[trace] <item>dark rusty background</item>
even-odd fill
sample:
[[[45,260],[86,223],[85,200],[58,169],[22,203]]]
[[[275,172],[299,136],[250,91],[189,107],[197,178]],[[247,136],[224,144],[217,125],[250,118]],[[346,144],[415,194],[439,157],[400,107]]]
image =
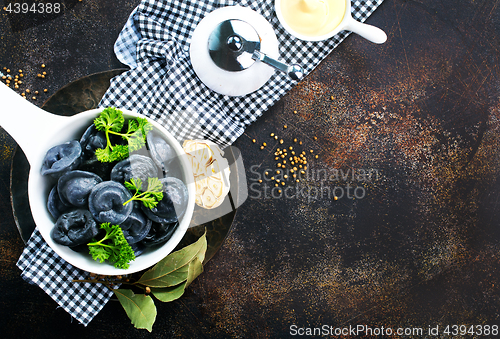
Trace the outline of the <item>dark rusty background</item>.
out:
[[[420,327],[426,331],[431,326],[500,324],[500,183],[497,179],[500,169],[500,122],[499,83],[500,9],[496,0],[395,1],[386,0],[367,21],[385,30],[389,40],[383,45],[372,44],[355,35],[349,36],[323,63],[253,125],[234,145],[242,151],[249,187],[249,198],[239,209],[227,240],[181,300],[168,304],[156,303],[159,313],[152,333],[133,329],[118,303],[111,301],[87,328],[78,324],[37,287],[24,283],[15,264],[24,246],[12,218],[9,187],[11,160],[16,144],[3,130],[0,134],[0,214],[0,287],[0,332],[3,338],[86,337],[278,338],[290,336],[290,325],[302,327],[365,325],[373,327]],[[0,14],[0,66],[36,74],[45,62],[48,78],[26,77],[25,87],[49,90],[35,99],[38,105],[66,84],[88,74],[122,67],[113,54],[111,46],[137,1],[84,0],[70,5],[65,13],[33,27],[14,27],[5,13]],[[276,169],[275,149],[282,146],[269,136],[270,132],[280,135],[285,145],[318,153],[318,160],[308,155],[309,174],[298,183],[287,183],[288,192],[300,193],[282,198],[264,197],[266,180],[258,183],[259,174]],[[328,189],[349,186],[365,193],[361,199],[327,197]],[[319,179],[312,174],[336,171],[342,173],[375,170],[378,175]],[[263,142],[269,144],[263,151],[258,146]],[[303,145],[292,143],[296,137]]]

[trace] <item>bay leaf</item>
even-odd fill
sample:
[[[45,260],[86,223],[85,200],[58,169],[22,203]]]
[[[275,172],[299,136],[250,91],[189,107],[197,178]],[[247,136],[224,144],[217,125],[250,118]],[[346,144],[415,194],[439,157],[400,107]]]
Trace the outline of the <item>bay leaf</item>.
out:
[[[185,290],[186,284],[187,281],[184,281],[184,282],[176,286],[169,287],[163,288],[151,288],[151,291],[154,296],[159,300],[163,302],[170,302],[179,298],[182,296]]]
[[[142,278],[136,283],[146,286],[157,288],[164,288],[174,286],[178,284],[187,280],[188,276],[189,269],[189,265],[185,265],[165,275],[160,275],[154,278],[155,279],[143,280]]]
[[[206,235],[206,231],[196,242],[170,254],[159,262],[152,268],[145,272],[137,282],[139,284],[152,287],[167,287],[172,286],[166,277],[174,272],[174,274],[178,276],[178,279],[183,278],[184,270],[176,271],[185,266],[186,275],[188,271],[187,265],[196,257],[201,263],[204,258],[207,247]]]
[[[198,241],[202,240],[201,246],[199,250],[196,255],[199,261],[203,264],[205,257],[206,252],[208,244],[207,245],[206,234],[206,230],[205,233]]]
[[[190,285],[203,271],[203,265],[201,261],[197,257],[191,261],[188,266],[188,276],[186,282],[186,287]]]
[[[188,267],[188,271],[187,278],[183,283],[178,285],[164,288],[151,288],[152,294],[159,300],[163,302],[170,302],[179,298],[182,296],[185,290],[191,283],[191,282],[203,272],[203,265],[196,256],[189,264],[183,267]]]
[[[140,294],[135,294],[132,290],[126,289],[114,289],[113,291],[134,326],[139,329],[145,329],[152,333],[152,327],[155,321],[157,313],[152,297]]]

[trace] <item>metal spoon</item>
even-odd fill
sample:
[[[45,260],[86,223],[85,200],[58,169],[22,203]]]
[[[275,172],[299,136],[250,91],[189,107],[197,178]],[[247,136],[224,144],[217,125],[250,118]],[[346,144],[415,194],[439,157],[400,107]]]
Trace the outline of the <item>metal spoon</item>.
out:
[[[289,65],[272,58],[263,53],[258,50],[254,50],[252,55],[252,59],[260,61],[278,70],[288,74],[293,80],[298,80],[302,78],[303,74],[303,69],[301,65],[295,64]]]
[[[249,24],[245,21],[238,19],[230,19],[222,22],[213,30],[209,37],[208,42],[209,55],[217,66],[225,70],[233,72],[241,71],[247,69],[256,61],[260,61],[278,70],[286,73],[294,80],[299,80],[303,75],[303,69],[299,64],[288,65],[269,56],[260,51],[261,45],[261,40],[256,30]]]

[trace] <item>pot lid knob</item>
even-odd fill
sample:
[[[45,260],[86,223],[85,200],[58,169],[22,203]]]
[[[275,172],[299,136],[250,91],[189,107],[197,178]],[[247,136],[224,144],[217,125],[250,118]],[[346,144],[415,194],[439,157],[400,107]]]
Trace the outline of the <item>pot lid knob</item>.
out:
[[[244,21],[239,19],[230,19],[222,22],[213,30],[208,39],[208,47],[210,56],[213,62],[219,67],[228,71],[241,71],[248,68],[256,62],[252,57],[254,50],[260,50],[260,38],[257,32],[251,25]]]

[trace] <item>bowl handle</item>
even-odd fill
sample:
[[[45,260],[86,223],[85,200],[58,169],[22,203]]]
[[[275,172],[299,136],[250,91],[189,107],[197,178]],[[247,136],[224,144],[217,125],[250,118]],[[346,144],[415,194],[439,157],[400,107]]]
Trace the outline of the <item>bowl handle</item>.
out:
[[[47,140],[51,137],[51,131],[57,130],[58,125],[67,119],[67,117],[59,116],[45,111],[31,103],[1,82],[0,87],[0,125],[17,143],[22,149],[29,161],[40,154],[43,150],[38,149],[40,145],[44,145]]]
[[[386,42],[387,36],[385,32],[379,28],[368,24],[362,23],[358,21],[351,17],[346,23],[345,29],[353,32],[374,43],[379,44]]]

